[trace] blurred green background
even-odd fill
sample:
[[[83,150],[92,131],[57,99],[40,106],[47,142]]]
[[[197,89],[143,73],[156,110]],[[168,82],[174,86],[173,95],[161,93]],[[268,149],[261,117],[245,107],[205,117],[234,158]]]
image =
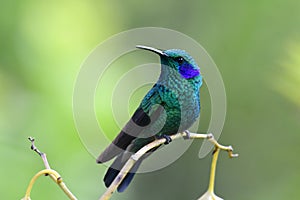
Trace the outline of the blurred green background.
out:
[[[300,19],[299,15],[300,1],[296,0],[226,1],[138,1],[50,1],[1,1],[0,12],[0,133],[1,176],[0,195],[1,199],[21,199],[32,176],[43,167],[41,159],[29,149],[28,135],[34,136],[40,149],[47,153],[50,165],[61,174],[69,187],[79,199],[97,199],[105,190],[102,179],[106,167],[95,164],[95,160],[86,150],[80,141],[73,119],[72,106],[73,87],[82,62],[94,47],[112,35],[132,28],[150,26],[164,27],[179,31],[192,37],[205,47],[218,66],[224,80],[228,99],[227,117],[220,142],[224,144],[232,144],[240,155],[239,159],[228,159],[227,154],[221,153],[217,173],[216,193],[226,199],[299,199],[300,162],[298,158],[300,149],[300,92]],[[198,153],[201,142],[196,140],[187,152],[177,161],[167,168],[151,173],[138,175],[125,193],[113,195],[113,199],[197,199],[206,189],[211,155],[199,161]],[[40,178],[32,190],[32,199],[67,199],[57,186],[46,178]],[[208,100],[208,94],[204,92],[203,98]]]

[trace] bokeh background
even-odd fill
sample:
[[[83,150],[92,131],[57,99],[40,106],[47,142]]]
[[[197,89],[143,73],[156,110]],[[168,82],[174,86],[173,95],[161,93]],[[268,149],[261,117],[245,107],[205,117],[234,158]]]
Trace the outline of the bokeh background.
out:
[[[229,159],[224,152],[220,156],[217,171],[216,193],[226,199],[299,199],[300,162],[298,158],[300,149],[300,92],[300,19],[299,15],[300,1],[296,0],[226,1],[137,1],[67,1],[12,1],[1,1],[0,12],[0,135],[1,176],[0,195],[1,199],[21,199],[32,176],[43,167],[41,159],[29,149],[28,135],[34,136],[40,149],[47,153],[51,166],[60,172],[68,186],[79,199],[97,199],[105,190],[102,179],[106,166],[95,165],[95,159],[90,155],[82,144],[76,130],[72,110],[72,96],[74,84],[82,62],[97,45],[112,35],[132,28],[150,26],[170,28],[188,35],[204,46],[218,66],[223,78],[227,94],[227,116],[220,142],[226,144],[232,144],[240,155],[239,159]],[[138,175],[125,193],[113,195],[113,199],[196,199],[204,193],[207,187],[211,156],[198,160],[198,153],[201,142],[196,140],[186,153],[172,165],[156,172]],[[66,199],[62,191],[47,178],[40,178],[32,190],[32,199]],[[204,132],[209,116],[209,96],[203,86],[203,128]],[[132,110],[143,94],[134,95],[129,106]],[[110,110],[96,110],[97,113],[110,113]],[[112,138],[117,132],[111,132]]]

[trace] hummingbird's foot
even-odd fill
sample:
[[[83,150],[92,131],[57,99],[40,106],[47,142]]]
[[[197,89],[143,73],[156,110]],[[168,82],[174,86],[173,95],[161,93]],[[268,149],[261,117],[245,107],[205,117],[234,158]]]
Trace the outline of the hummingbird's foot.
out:
[[[166,139],[166,142],[164,143],[165,145],[169,144],[172,140],[170,136],[168,135],[162,135],[162,137]]]
[[[166,140],[165,144],[164,142],[165,145],[169,144],[172,140],[170,136],[168,135],[162,134],[164,135],[158,136],[155,137],[158,139],[165,138]]]
[[[183,139],[188,140],[186,139],[191,139],[191,135],[190,131],[187,130],[183,132],[187,133],[186,134],[186,136],[183,136]]]

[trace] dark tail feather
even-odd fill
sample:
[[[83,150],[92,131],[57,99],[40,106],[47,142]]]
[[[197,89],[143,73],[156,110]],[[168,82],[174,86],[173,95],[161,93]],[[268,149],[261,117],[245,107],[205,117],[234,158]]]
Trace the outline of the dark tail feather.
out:
[[[122,168],[126,162],[127,161],[126,159],[123,163],[122,160],[122,154],[115,159],[115,160],[106,173],[104,177],[104,182],[106,187],[109,187],[119,173]],[[118,192],[123,192],[128,186],[132,180],[135,174],[143,159],[141,159],[137,161],[129,172],[125,177],[118,187],[118,189],[117,187]]]
[[[120,171],[128,160],[132,154],[131,152],[126,151],[121,154],[117,156],[117,157],[107,171],[103,179],[106,187],[109,187],[114,180],[116,178]],[[134,165],[125,177],[117,188],[118,192],[123,192],[128,186],[132,180],[135,174],[143,160],[153,153],[153,152],[159,148],[159,146],[157,146],[149,151],[140,158]],[[136,151],[139,149],[131,149]]]
[[[137,170],[142,162],[143,159],[141,159],[139,160],[135,163],[133,167],[130,171],[125,177],[121,183],[118,187],[118,189],[117,187],[118,192],[122,192],[125,191],[125,190],[131,182]]]
[[[129,172],[125,177],[121,183],[118,187],[118,189],[117,187],[118,192],[122,192],[125,191],[125,190],[128,186],[132,180],[135,174],[143,160],[153,153],[155,150],[159,148],[159,147],[159,146],[152,149],[147,153],[145,154],[137,161]]]
[[[119,173],[126,161],[122,162],[122,154],[118,156],[114,161],[107,171],[104,177],[104,180],[103,178],[106,187],[109,187],[115,178]]]

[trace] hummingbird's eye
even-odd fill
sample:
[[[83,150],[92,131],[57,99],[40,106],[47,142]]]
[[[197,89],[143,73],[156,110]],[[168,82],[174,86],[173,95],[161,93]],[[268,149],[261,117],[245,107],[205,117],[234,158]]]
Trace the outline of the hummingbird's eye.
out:
[[[175,59],[177,63],[178,61],[178,64],[182,64],[184,60],[182,57],[176,57]]]

